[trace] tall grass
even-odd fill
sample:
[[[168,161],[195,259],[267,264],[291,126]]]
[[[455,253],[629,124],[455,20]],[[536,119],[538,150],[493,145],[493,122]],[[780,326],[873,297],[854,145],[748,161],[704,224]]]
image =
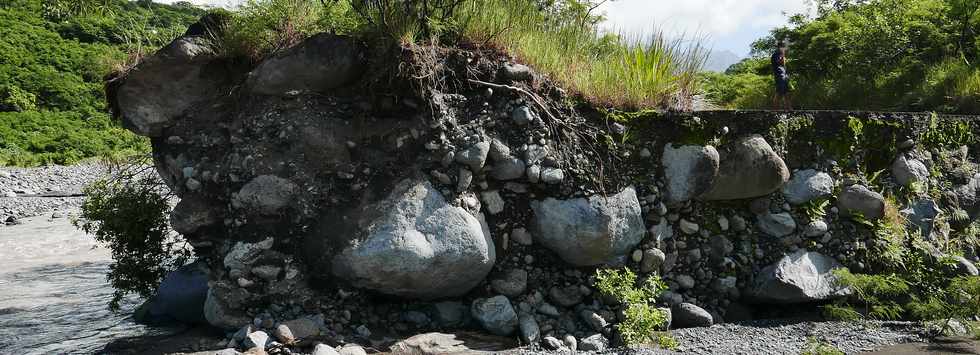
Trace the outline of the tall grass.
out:
[[[706,62],[707,52],[698,41],[670,40],[660,30],[649,36],[603,34],[587,16],[552,16],[540,10],[533,0],[486,0],[467,2],[459,15],[463,36],[473,42],[493,45],[506,50],[568,88],[577,92],[595,103],[623,108],[658,107],[690,107],[689,99],[697,91],[699,83],[696,76]]]
[[[689,108],[700,83],[697,76],[706,61],[707,52],[698,41],[671,40],[659,30],[649,36],[611,34],[600,31],[595,16],[581,12],[542,9],[535,0],[432,0],[428,2],[406,2],[390,0],[355,0],[323,2],[308,0],[249,0],[235,13],[222,41],[227,53],[258,59],[294,44],[312,33],[326,31],[351,34],[372,39],[386,37],[404,45],[435,43],[449,46],[461,41],[503,49],[565,87],[598,105],[629,109],[650,107],[671,108]]]

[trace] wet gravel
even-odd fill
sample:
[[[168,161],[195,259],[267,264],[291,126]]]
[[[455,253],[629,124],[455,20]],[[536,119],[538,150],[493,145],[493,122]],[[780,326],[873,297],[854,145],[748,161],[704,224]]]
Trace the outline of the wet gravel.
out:
[[[25,217],[49,214],[57,218],[80,206],[83,202],[82,189],[87,185],[104,175],[106,171],[105,167],[98,164],[81,164],[70,166],[51,166],[32,168],[22,168],[0,167],[0,225]]]

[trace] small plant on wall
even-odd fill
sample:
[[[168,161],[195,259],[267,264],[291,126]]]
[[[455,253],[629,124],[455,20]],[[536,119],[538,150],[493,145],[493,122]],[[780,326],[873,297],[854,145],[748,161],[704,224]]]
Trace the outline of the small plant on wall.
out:
[[[616,326],[625,343],[631,345],[655,342],[666,348],[676,347],[676,342],[668,335],[657,332],[666,330],[668,323],[667,314],[655,306],[654,299],[668,288],[659,276],[654,275],[639,283],[634,272],[626,267],[621,269],[603,269],[597,270],[596,279],[596,287],[602,295],[614,299],[618,302],[625,317],[623,321]]]

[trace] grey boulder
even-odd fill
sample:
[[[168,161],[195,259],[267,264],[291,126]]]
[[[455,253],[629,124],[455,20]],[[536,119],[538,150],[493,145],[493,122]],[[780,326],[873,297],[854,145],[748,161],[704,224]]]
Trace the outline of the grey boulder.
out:
[[[321,33],[308,38],[301,43],[261,62],[249,75],[246,85],[253,92],[265,95],[283,95],[291,91],[323,92],[344,86],[359,78],[365,69],[363,49],[353,38],[325,33]]]
[[[908,186],[914,183],[927,181],[929,176],[928,168],[919,160],[906,158],[905,154],[900,154],[895,160],[891,168],[893,176],[898,183],[903,186]]]
[[[674,148],[672,144],[667,144],[664,148],[662,159],[665,181],[665,199],[668,204],[677,204],[689,200],[706,192],[712,187],[719,172],[720,159],[718,151],[713,146],[695,146],[691,145]]]
[[[846,216],[851,216],[859,214],[872,221],[879,219],[884,215],[885,201],[884,197],[880,194],[870,190],[866,187],[862,185],[851,185],[843,189],[838,197],[838,207],[841,213]]]
[[[170,219],[171,226],[175,232],[185,235],[191,234],[202,228],[218,224],[222,221],[219,207],[213,205],[202,196],[195,194],[189,194],[184,196],[171,212]]]
[[[757,227],[766,234],[775,237],[783,237],[793,233],[796,229],[796,224],[792,216],[788,213],[778,213],[776,214],[769,213],[757,216]]]
[[[472,172],[479,172],[484,166],[487,160],[491,146],[490,142],[483,141],[485,142],[479,142],[464,150],[460,151],[455,154],[455,161],[461,164],[468,166]]]
[[[152,137],[162,136],[163,130],[173,125],[175,119],[189,109],[223,92],[222,88],[236,79],[235,75],[208,65],[217,57],[204,37],[182,37],[175,40],[148,58],[144,60],[119,81],[115,89],[115,96],[123,126],[137,134]]]
[[[299,187],[289,180],[271,175],[262,175],[253,179],[242,187],[234,198],[233,203],[235,207],[243,209],[247,211],[263,215],[274,215],[290,204],[295,196],[299,191]]]
[[[579,342],[578,346],[578,350],[585,351],[594,351],[599,352],[604,351],[608,348],[609,344],[608,339],[601,334],[594,334],[584,338]]]
[[[720,165],[717,176],[709,190],[698,198],[709,201],[747,199],[767,195],[780,189],[789,178],[789,172],[784,162],[762,136],[754,135],[738,139],[723,147],[720,152]]]
[[[531,207],[534,213],[532,224],[534,229],[532,234],[537,241],[554,252],[565,261],[575,266],[586,266],[622,263],[627,253],[631,252],[641,241],[645,233],[645,227],[641,214],[640,206],[634,188],[628,187],[619,193],[608,197],[596,196],[566,200],[559,200],[551,198],[541,201],[531,201]]]
[[[969,260],[961,256],[953,256],[953,258],[956,262],[956,275],[961,276],[976,276],[980,275],[980,272],[975,264]]]
[[[484,329],[493,334],[503,336],[507,336],[513,333],[519,327],[519,318],[508,299],[504,296],[496,296],[491,298],[475,300],[471,308],[472,316]]]
[[[848,290],[837,285],[832,271],[842,267],[838,261],[826,255],[801,249],[792,254],[786,255],[777,262],[762,269],[756,277],[750,293],[750,299],[760,303],[774,303],[785,304],[806,303],[826,300],[847,295]]]
[[[493,290],[503,295],[510,297],[516,297],[522,294],[526,290],[527,286],[528,272],[522,269],[512,269],[505,272],[497,278],[493,279],[490,283]]]
[[[906,217],[910,228],[918,229],[922,236],[928,240],[931,236],[936,218],[943,214],[934,200],[925,199],[916,202],[907,208],[899,212]]]
[[[672,317],[671,324],[677,328],[706,327],[713,325],[713,318],[711,314],[699,306],[689,303],[681,303],[671,309],[671,315]]]
[[[462,208],[449,205],[440,193],[427,180],[408,180],[401,181],[385,200],[368,207],[358,225],[365,226],[352,243],[332,259],[332,270],[335,276],[349,281],[355,286],[394,296],[429,299],[458,296],[467,292],[481,282],[491,270],[496,258],[492,240],[479,220]]]
[[[249,324],[252,320],[241,312],[230,309],[220,298],[216,296],[213,290],[209,290],[207,294],[203,309],[205,318],[210,325],[223,330],[234,330],[239,328],[244,324]]]
[[[823,198],[831,196],[834,186],[834,180],[829,174],[811,169],[797,171],[788,183],[782,187],[782,192],[787,202],[794,205],[800,205],[819,198]]]

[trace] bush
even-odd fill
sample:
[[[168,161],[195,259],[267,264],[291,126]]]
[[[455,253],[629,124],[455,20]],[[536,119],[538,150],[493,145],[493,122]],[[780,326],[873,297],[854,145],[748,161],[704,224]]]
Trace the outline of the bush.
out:
[[[636,276],[629,268],[596,270],[596,287],[600,293],[616,300],[624,313],[625,319],[615,326],[626,343],[631,345],[655,341],[668,346],[677,346],[668,335],[657,335],[656,331],[665,330],[667,322],[666,314],[654,306],[654,301],[667,287],[659,277],[655,276],[648,277],[642,284],[638,285]]]
[[[123,298],[128,294],[135,294],[143,298],[150,298],[166,274],[184,264],[191,254],[185,243],[170,231],[168,220],[170,208],[167,195],[161,193],[161,186],[158,180],[152,176],[152,167],[145,160],[132,163],[114,164],[109,176],[95,182],[84,189],[87,198],[82,206],[80,218],[74,221],[75,226],[94,236],[97,241],[104,244],[110,249],[113,261],[110,265],[107,279],[114,289],[113,297],[108,304],[111,310],[118,311]]]

